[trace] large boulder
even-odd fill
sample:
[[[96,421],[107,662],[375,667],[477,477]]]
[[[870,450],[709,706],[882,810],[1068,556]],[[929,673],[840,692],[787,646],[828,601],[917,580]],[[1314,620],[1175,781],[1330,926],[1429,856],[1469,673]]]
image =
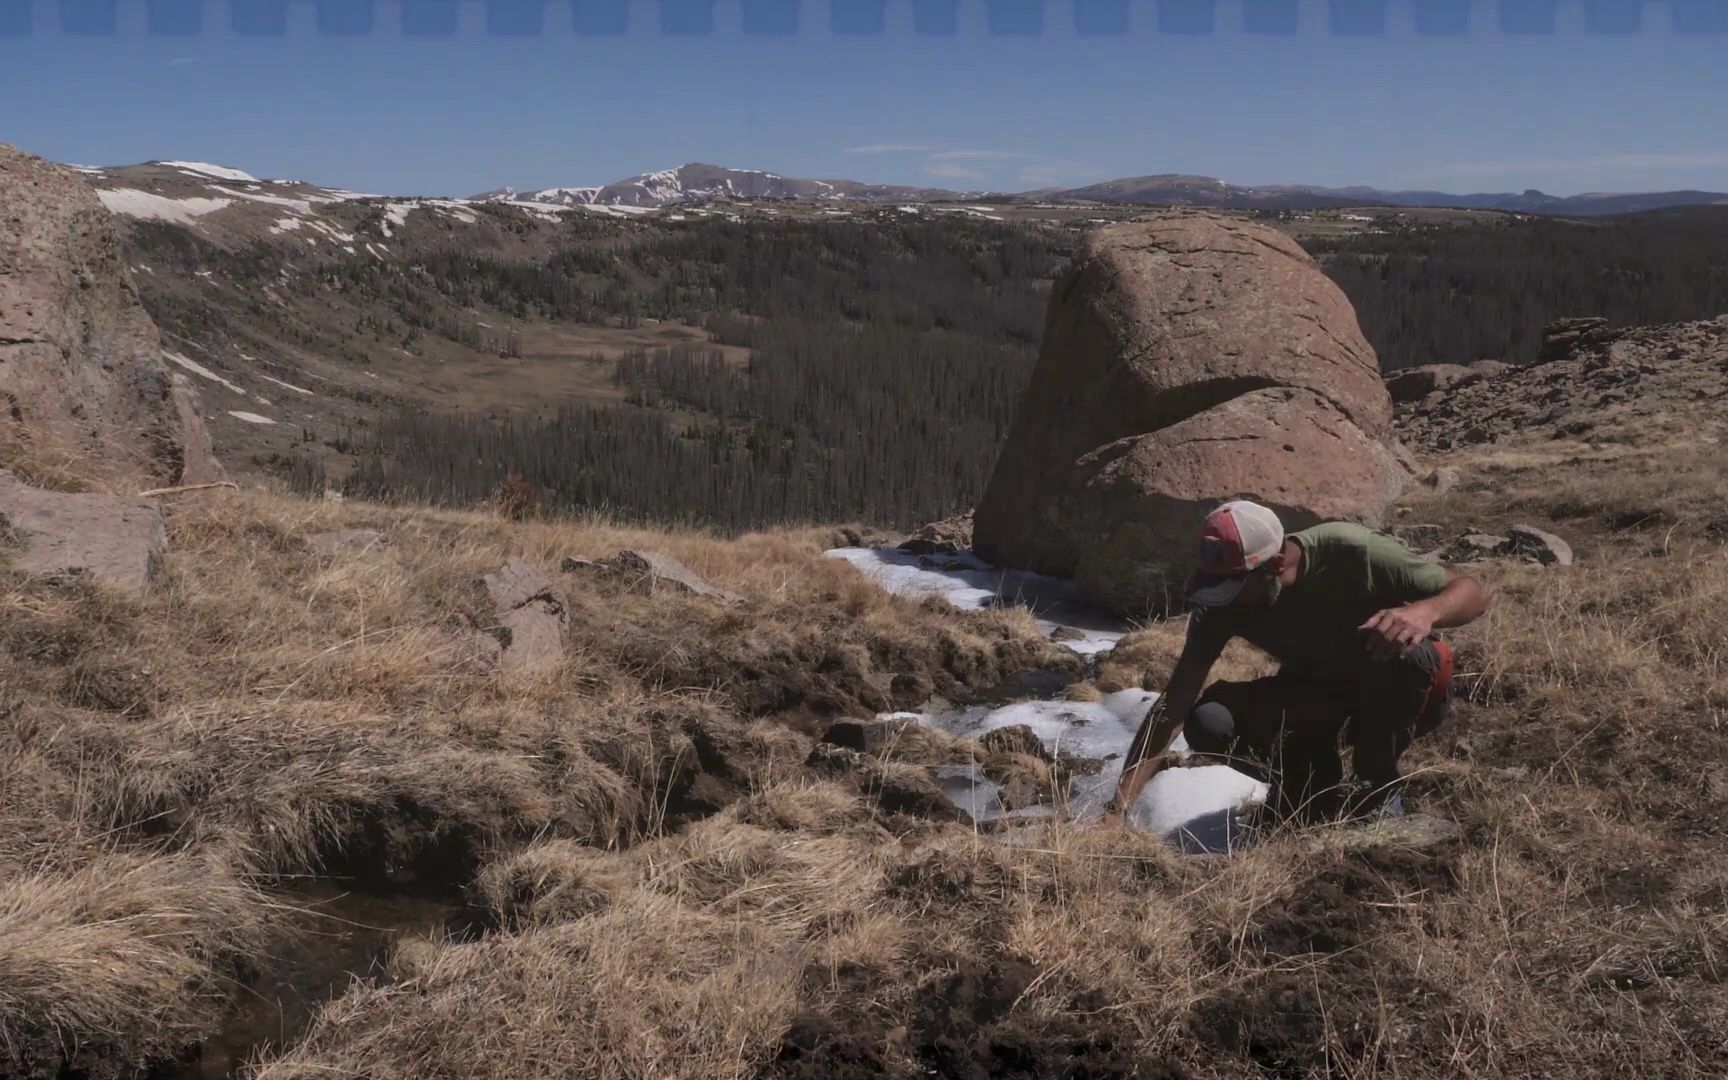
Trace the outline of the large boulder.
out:
[[[1208,213],[1176,212],[1104,227],[1091,234],[1053,289],[1040,358],[975,519],[974,549],[993,562],[1066,576],[1082,575],[1094,596],[1123,611],[1165,606],[1191,565],[1197,528],[1207,509],[1228,497],[1252,497],[1280,509],[1293,525],[1324,518],[1372,520],[1408,479],[1407,458],[1391,441],[1391,403],[1376,360],[1344,295],[1292,239],[1267,227]]]
[[[176,383],[165,368],[158,331],[127,281],[120,241],[110,215],[80,174],[0,143],[0,456],[35,479],[64,484],[82,483],[122,489],[219,479],[194,390],[182,380]]]

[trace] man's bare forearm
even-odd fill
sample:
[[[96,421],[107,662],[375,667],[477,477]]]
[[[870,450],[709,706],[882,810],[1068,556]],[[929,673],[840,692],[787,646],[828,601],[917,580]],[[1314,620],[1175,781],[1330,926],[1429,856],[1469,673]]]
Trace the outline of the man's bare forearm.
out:
[[[1482,615],[1488,606],[1488,593],[1478,582],[1469,576],[1452,573],[1445,590],[1417,604],[1427,609],[1435,628],[1452,628],[1466,625]]]
[[[1123,813],[1131,807],[1144,787],[1163,765],[1163,757],[1197,701],[1209,667],[1203,668],[1186,658],[1179,661],[1164,694],[1142,723],[1128,751],[1114,801],[1116,808]]]

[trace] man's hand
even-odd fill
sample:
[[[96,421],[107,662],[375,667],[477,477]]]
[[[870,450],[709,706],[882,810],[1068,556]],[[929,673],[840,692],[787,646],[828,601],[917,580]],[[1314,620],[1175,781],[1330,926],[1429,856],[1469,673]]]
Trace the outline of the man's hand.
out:
[[[1424,641],[1433,630],[1435,618],[1423,603],[1413,603],[1399,607],[1384,609],[1367,620],[1359,629],[1366,632],[1368,637],[1366,647],[1374,660],[1381,661],[1397,657],[1407,649]]]

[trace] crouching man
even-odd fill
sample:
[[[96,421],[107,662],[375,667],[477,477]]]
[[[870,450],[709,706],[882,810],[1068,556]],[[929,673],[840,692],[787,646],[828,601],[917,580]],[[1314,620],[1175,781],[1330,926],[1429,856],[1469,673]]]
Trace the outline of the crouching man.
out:
[[[1191,613],[1186,642],[1160,704],[1150,711],[1131,744],[1115,796],[1106,806],[1106,823],[1120,823],[1148,781],[1168,763],[1168,748],[1180,729],[1192,751],[1215,756],[1271,785],[1270,810],[1311,820],[1344,813],[1353,816],[1400,811],[1398,759],[1414,738],[1435,728],[1447,713],[1453,654],[1433,631],[1467,624],[1482,615],[1488,596],[1476,580],[1418,558],[1395,539],[1356,524],[1329,522],[1287,536],[1274,511],[1246,500],[1226,503],[1208,516],[1202,533],[1200,571],[1190,583]],[[1206,689],[1208,673],[1228,642],[1240,636],[1281,662],[1277,674],[1246,682],[1219,682]],[[1344,785],[1339,740],[1353,748],[1354,784]]]

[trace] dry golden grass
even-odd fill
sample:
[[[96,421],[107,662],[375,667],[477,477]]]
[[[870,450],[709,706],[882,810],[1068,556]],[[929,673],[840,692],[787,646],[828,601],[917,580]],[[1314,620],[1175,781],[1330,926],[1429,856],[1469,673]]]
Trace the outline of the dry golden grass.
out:
[[[1522,455],[1472,461],[1457,492],[1416,498],[1405,520],[1491,528],[1529,519],[1572,538],[1581,561],[1568,571],[1497,565],[1481,571],[1498,595],[1489,617],[1458,635],[1467,701],[1408,757],[1416,805],[1463,825],[1463,837],[1424,849],[1377,842],[1355,828],[1286,829],[1227,859],[1181,859],[1155,837],[1053,826],[997,837],[921,814],[930,763],[995,760],[967,740],[912,730],[875,761],[804,764],[820,722],[994,687],[1025,667],[1061,663],[1022,612],[972,613],[892,599],[818,552],[833,539],[820,529],[720,540],[706,535],[243,495],[174,512],[174,551],[157,591],[138,601],[10,579],[0,600],[0,1054],[0,1072],[53,1074],[71,1046],[102,1047],[108,1063],[160,1061],[211,1030],[244,957],[279,950],[271,890],[298,875],[335,873],[383,890],[409,876],[463,891],[466,933],[399,943],[384,979],[358,981],[255,1069],[263,1077],[663,1077],[980,1075],[1428,1077],[1720,1075],[1728,1058],[1728,727],[1728,590],[1715,475],[1700,465],[1663,480],[1661,520],[1633,515],[1652,479],[1648,459],[1624,452],[1579,468]],[[554,568],[565,553],[604,557],[626,546],[662,550],[746,599],[736,607],[570,574],[567,662],[528,683],[503,680],[471,642],[495,618],[475,579],[514,555]],[[1181,644],[1179,620],[1136,632],[1100,668],[1098,690],[1161,683]],[[391,542],[361,555],[321,556],[305,538],[346,526],[379,528]],[[1265,663],[1249,651],[1229,655],[1219,674],[1247,678]]]

